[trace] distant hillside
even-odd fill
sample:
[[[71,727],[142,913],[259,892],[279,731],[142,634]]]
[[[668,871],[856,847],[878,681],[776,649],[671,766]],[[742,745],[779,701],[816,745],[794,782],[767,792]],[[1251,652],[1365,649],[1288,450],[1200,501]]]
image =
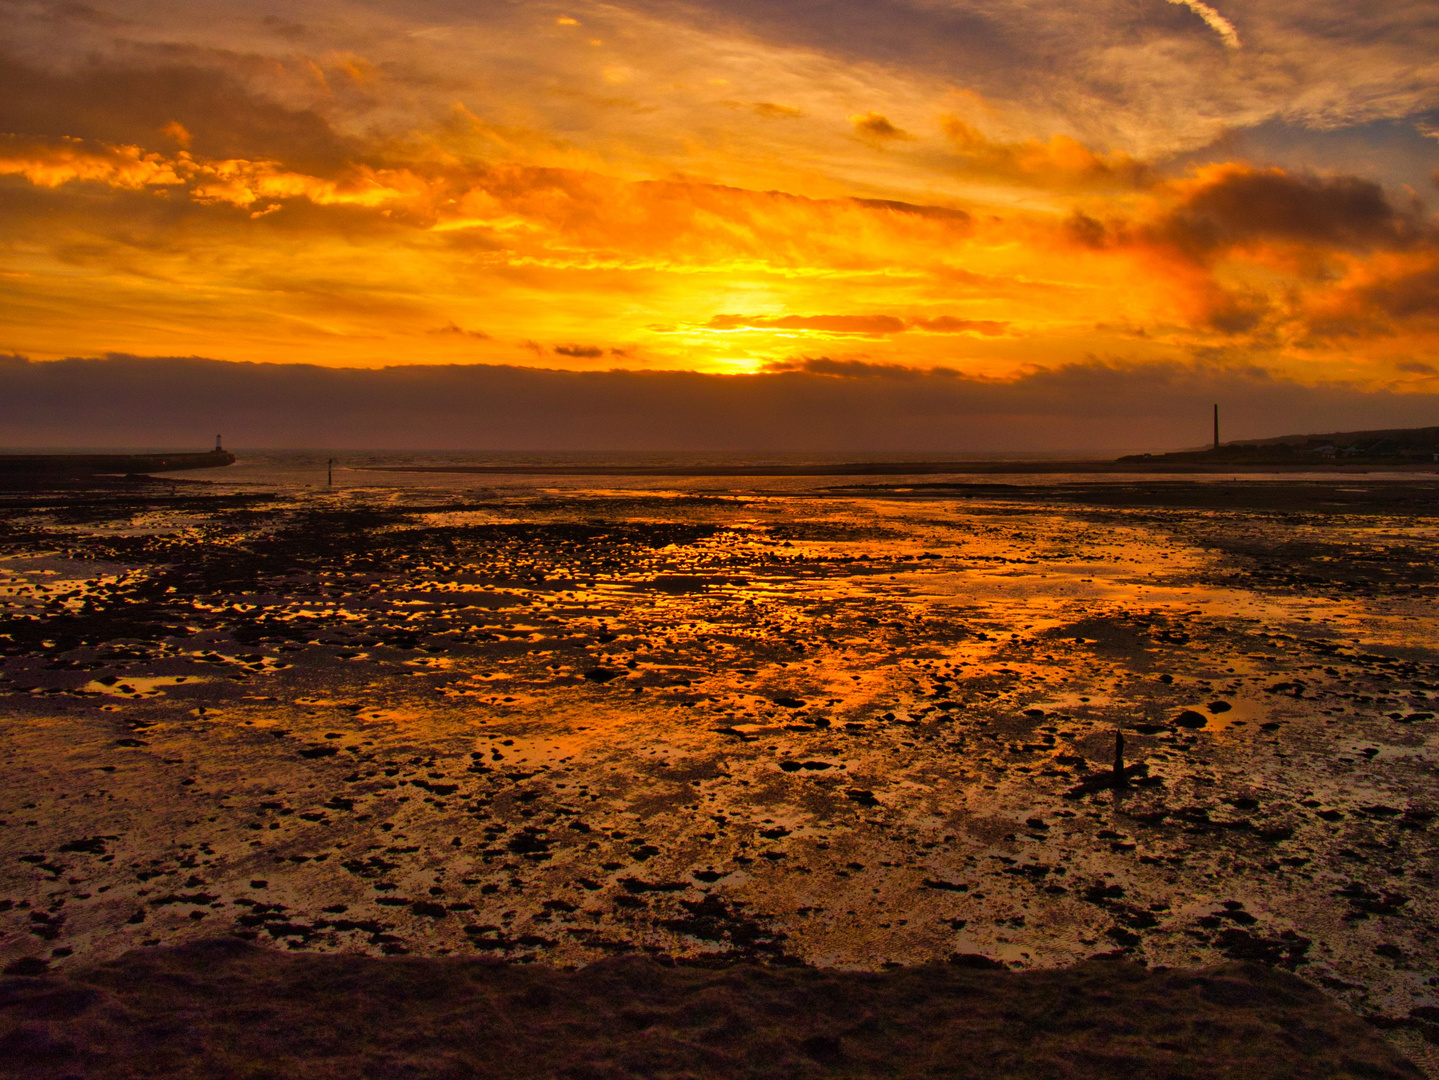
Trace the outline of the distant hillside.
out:
[[[1300,435],[1289,435],[1259,440],[1243,440],[1222,444],[1221,449],[1232,446],[1261,447],[1281,445],[1295,447],[1335,446],[1337,448],[1391,446],[1399,448],[1433,449],[1439,451],[1439,426],[1417,428],[1387,429]]]
[[[1131,455],[1118,459],[1122,462],[1203,462],[1244,464],[1309,465],[1326,461],[1360,464],[1414,464],[1439,460],[1439,426],[1430,427],[1289,435],[1265,439],[1226,442],[1215,448],[1159,454]]]

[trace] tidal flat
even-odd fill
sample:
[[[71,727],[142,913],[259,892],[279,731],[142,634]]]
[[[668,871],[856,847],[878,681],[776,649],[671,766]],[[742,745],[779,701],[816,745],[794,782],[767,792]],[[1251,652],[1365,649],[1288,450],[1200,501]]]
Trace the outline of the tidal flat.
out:
[[[873,971],[945,961],[1047,970],[1115,952],[1152,966],[1195,968],[1242,960],[1290,970],[1383,1027],[1439,1037],[1435,768],[1439,651],[1434,632],[1439,502],[1433,482],[1414,478],[1053,482],[744,487],[697,480],[669,488],[424,485],[277,491],[221,482],[0,495],[0,963],[19,976],[106,963],[133,949],[236,936],[275,950],[480,957],[569,968],[626,955]],[[1085,783],[1111,767],[1118,730],[1135,778],[1121,789]]]

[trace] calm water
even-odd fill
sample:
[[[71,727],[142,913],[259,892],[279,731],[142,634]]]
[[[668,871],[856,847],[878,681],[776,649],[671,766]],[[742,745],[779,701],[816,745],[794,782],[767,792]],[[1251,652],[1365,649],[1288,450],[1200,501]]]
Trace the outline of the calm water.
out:
[[[893,475],[876,478],[845,476],[828,481],[821,477],[609,477],[548,475],[485,475],[373,472],[368,470],[390,467],[485,466],[489,465],[685,467],[753,465],[800,465],[946,460],[942,454],[887,454],[870,457],[863,454],[619,453],[468,453],[413,451],[330,452],[295,450],[237,451],[236,465],[223,469],[174,474],[178,478],[203,479],[225,486],[297,490],[325,488],[328,462],[334,460],[334,487],[339,490],[420,488],[464,492],[526,488],[560,491],[745,491],[802,492],[834,484],[959,482],[979,484],[1032,484],[1118,483],[1156,479],[1155,474],[1139,473],[1021,473]],[[1357,478],[1353,473],[1304,473],[1305,481],[1414,480],[1413,474],[1373,472]],[[1178,479],[1199,483],[1233,479],[1233,474],[1220,471],[1210,474],[1190,474]],[[1245,480],[1293,480],[1294,474],[1245,474]],[[969,461],[1044,460],[1040,457],[1006,459],[998,457],[965,459]]]

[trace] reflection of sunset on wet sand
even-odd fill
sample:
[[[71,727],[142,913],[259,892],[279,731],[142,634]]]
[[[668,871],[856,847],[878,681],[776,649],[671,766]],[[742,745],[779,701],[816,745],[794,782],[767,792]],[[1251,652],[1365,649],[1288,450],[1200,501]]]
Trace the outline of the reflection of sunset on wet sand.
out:
[[[1237,957],[1304,969],[1361,1004],[1419,993],[1427,918],[1427,797],[1429,532],[1396,515],[1419,488],[1407,481],[1343,491],[1308,483],[1228,489],[1234,509],[1136,508],[1150,497],[1121,484],[975,488],[956,500],[873,488],[876,498],[774,485],[705,494],[706,480],[671,491],[407,488],[257,500],[239,490],[99,511],[83,521],[31,515],[3,564],[10,607],[7,751],[28,862],[11,920],[65,897],[64,908],[7,948],[29,955],[32,935],[90,957],[221,933],[313,951],[459,952],[577,964],[636,950],[683,957],[724,954],[873,969],[968,953],[1045,968],[1115,949],[1173,967]],[[1264,503],[1303,507],[1316,496],[1350,503],[1350,513],[1284,529]],[[1134,777],[1122,791],[1084,783],[1107,769],[1121,729]]]

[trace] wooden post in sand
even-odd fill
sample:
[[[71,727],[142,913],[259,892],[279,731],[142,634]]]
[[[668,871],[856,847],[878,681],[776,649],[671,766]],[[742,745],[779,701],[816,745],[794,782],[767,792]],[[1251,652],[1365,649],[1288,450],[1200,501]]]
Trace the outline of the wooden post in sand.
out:
[[[327,487],[333,487],[333,468],[334,458],[327,459]]]
[[[1117,728],[1115,734],[1115,745],[1113,769],[1113,782],[1116,787],[1124,786],[1126,783],[1124,753],[1124,737],[1121,730]]]

